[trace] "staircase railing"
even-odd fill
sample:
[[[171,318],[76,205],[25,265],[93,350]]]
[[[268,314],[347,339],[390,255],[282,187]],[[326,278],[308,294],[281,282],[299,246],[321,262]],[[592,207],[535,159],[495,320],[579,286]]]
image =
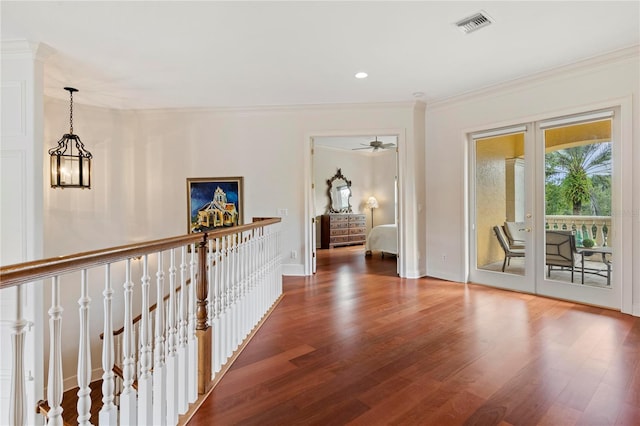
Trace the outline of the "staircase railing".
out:
[[[227,369],[234,358],[282,295],[280,218],[254,220],[251,224],[66,256],[6,266],[0,268],[0,293],[10,287],[21,287],[30,283],[45,280],[43,288],[51,291],[51,305],[48,311],[50,336],[47,394],[47,424],[63,424],[63,348],[75,343],[61,340],[62,323],[61,287],[78,286],[79,338],[77,345],[77,424],[89,424],[91,404],[91,350],[97,346],[102,352],[102,406],[99,412],[99,424],[177,425],[201,395],[205,394]],[[13,329],[11,346],[13,357],[9,424],[21,425],[26,423],[26,408],[35,409],[35,401],[26,401],[24,351],[26,321],[18,307]],[[102,308],[103,314],[102,339],[89,333],[90,277],[95,277],[96,271],[103,276]],[[116,358],[114,344],[114,314],[121,311],[118,323],[124,327]],[[113,297],[118,285],[122,288],[124,304],[121,310],[114,310]],[[122,387],[116,399],[115,370],[121,370]],[[134,313],[140,313],[139,329],[134,333]],[[150,310],[153,295],[161,309]],[[112,277],[117,269],[124,278],[118,281]],[[116,366],[116,359],[121,360],[121,366]]]

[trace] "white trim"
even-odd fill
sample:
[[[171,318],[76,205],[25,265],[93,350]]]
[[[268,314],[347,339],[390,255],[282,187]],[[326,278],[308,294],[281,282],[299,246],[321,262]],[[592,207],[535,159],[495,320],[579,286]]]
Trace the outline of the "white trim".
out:
[[[471,134],[471,138],[475,140],[500,136],[518,133],[522,133],[527,131],[527,125],[520,125],[516,126],[508,127],[503,128],[495,129],[483,132],[480,132]]]
[[[467,135],[474,135],[474,131],[481,133],[485,129],[506,128],[510,126],[515,126],[519,123],[537,123],[538,125],[546,120],[547,124],[561,121],[553,117],[568,117],[572,115],[585,121],[586,116],[594,120],[613,117],[613,111],[604,111],[620,108],[619,115],[620,139],[615,156],[619,155],[619,185],[620,200],[616,200],[616,205],[612,205],[612,209],[619,209],[616,218],[616,227],[614,231],[617,235],[621,235],[620,229],[633,229],[633,217],[623,212],[630,212],[634,208],[631,204],[633,187],[632,179],[622,179],[624,174],[631,176],[633,139],[632,130],[633,123],[632,110],[632,95],[567,108],[557,111],[549,111],[498,123],[476,126],[462,130],[463,140],[467,141]],[[620,303],[619,308],[622,313],[640,316],[640,304],[633,303],[634,295],[633,267],[632,262],[633,237],[628,237],[623,240],[619,239],[615,247],[616,253],[620,253],[621,261],[616,267],[616,280],[620,279]],[[465,278],[468,283],[471,276],[470,258],[472,253],[471,242],[469,238],[472,229],[468,228],[467,233],[463,235],[464,243],[467,252],[465,258]],[[471,197],[471,187],[467,187],[465,191],[465,199],[469,204],[466,211],[470,216],[465,219],[465,226],[473,221]],[[468,149],[465,153],[465,172],[470,174],[464,182],[469,186],[472,175],[469,163],[472,153]],[[544,213],[544,207],[539,207],[540,211],[536,210],[534,217]],[[529,273],[528,279],[535,279]],[[541,257],[541,253],[536,253],[536,257]],[[546,293],[538,291],[541,296]],[[584,111],[596,111],[590,113]],[[536,132],[535,128],[530,130]],[[597,115],[602,113],[606,115]]]
[[[498,93],[502,94],[519,90],[541,81],[545,81],[556,76],[566,77],[566,73],[573,73],[578,74],[584,72],[591,72],[596,67],[638,58],[640,45],[636,44],[635,45],[613,51],[606,54],[597,56],[581,61],[572,63],[531,75],[516,79],[502,82],[456,95],[428,102],[428,110],[445,108],[451,105],[469,101]]]
[[[398,101],[396,102],[345,103],[323,104],[274,105],[225,107],[191,107],[183,108],[179,107],[167,108],[120,108],[108,107],[111,109],[122,111],[133,111],[139,114],[150,115],[169,112],[174,113],[196,114],[201,113],[259,113],[282,112],[299,111],[310,110],[314,111],[360,109],[380,109],[405,107],[410,108],[415,105],[415,101]],[[323,132],[323,134],[317,134],[313,133],[314,136],[345,136],[349,135],[358,136],[362,136],[361,133],[348,132],[348,134],[338,133]],[[85,105],[100,107],[99,105],[90,103],[86,103]],[[370,132],[370,136],[380,135],[380,132],[374,134]]]
[[[392,129],[385,128],[380,129],[329,131],[311,131],[306,133],[304,139],[304,159],[305,163],[304,178],[304,195],[305,199],[304,218],[304,265],[300,265],[304,273],[294,273],[295,269],[289,269],[288,265],[283,265],[283,275],[312,275],[312,257],[316,247],[311,247],[312,243],[311,232],[315,232],[316,226],[311,221],[312,214],[315,215],[315,193],[311,187],[313,180],[313,157],[310,150],[314,147],[314,138],[321,137],[352,136],[374,136],[382,134],[397,136],[397,147],[396,155],[397,159],[398,187],[400,196],[398,210],[400,219],[398,224],[399,246],[398,267],[398,273],[400,277],[405,277],[404,273],[407,262],[407,249],[404,245],[404,234],[406,227],[405,220],[400,214],[403,210],[404,200],[402,196],[404,190],[402,174],[407,167],[407,163],[401,155],[402,152],[406,152],[406,129]],[[415,102],[410,105],[415,106]]]
[[[614,114],[613,110],[609,110],[605,111],[601,111],[590,113],[582,114],[543,121],[542,120],[539,124],[540,129],[543,130],[548,129],[554,127],[559,127],[578,124],[582,123],[591,122],[612,118]]]

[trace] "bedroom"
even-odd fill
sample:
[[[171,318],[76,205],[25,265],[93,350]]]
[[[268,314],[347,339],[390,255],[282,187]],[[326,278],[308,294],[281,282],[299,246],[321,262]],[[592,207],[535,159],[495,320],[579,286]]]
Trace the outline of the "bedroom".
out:
[[[396,224],[397,213],[396,208],[397,157],[396,150],[398,138],[393,135],[367,135],[363,136],[326,136],[314,138],[313,172],[314,182],[314,209],[316,221],[316,236],[313,249],[322,248],[322,216],[330,212],[329,182],[335,179],[339,172],[346,181],[351,181],[349,203],[352,213],[364,215],[365,228],[364,232],[368,240],[371,230],[375,227],[377,232],[386,225]],[[367,200],[373,196],[378,201],[378,208],[370,209],[367,205]],[[386,252],[396,254],[393,245],[386,242],[384,246]],[[360,242],[363,256],[368,247]],[[376,245],[373,249],[375,255],[382,253]]]

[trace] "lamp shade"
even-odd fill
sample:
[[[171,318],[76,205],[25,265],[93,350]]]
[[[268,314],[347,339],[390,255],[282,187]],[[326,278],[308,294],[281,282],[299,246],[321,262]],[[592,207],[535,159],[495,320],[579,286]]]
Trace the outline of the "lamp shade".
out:
[[[370,196],[366,203],[366,207],[370,209],[378,208],[379,207],[377,199],[373,196]]]

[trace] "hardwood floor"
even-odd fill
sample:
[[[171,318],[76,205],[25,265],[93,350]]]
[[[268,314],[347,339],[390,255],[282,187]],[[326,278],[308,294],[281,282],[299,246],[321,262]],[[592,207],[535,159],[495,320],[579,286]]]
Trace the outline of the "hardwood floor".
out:
[[[603,309],[484,287],[429,279],[400,279],[395,274],[395,258],[365,257],[363,246],[318,251],[318,273],[312,277],[284,277],[285,297],[188,424],[194,425],[310,425],[640,425],[640,319]]]

